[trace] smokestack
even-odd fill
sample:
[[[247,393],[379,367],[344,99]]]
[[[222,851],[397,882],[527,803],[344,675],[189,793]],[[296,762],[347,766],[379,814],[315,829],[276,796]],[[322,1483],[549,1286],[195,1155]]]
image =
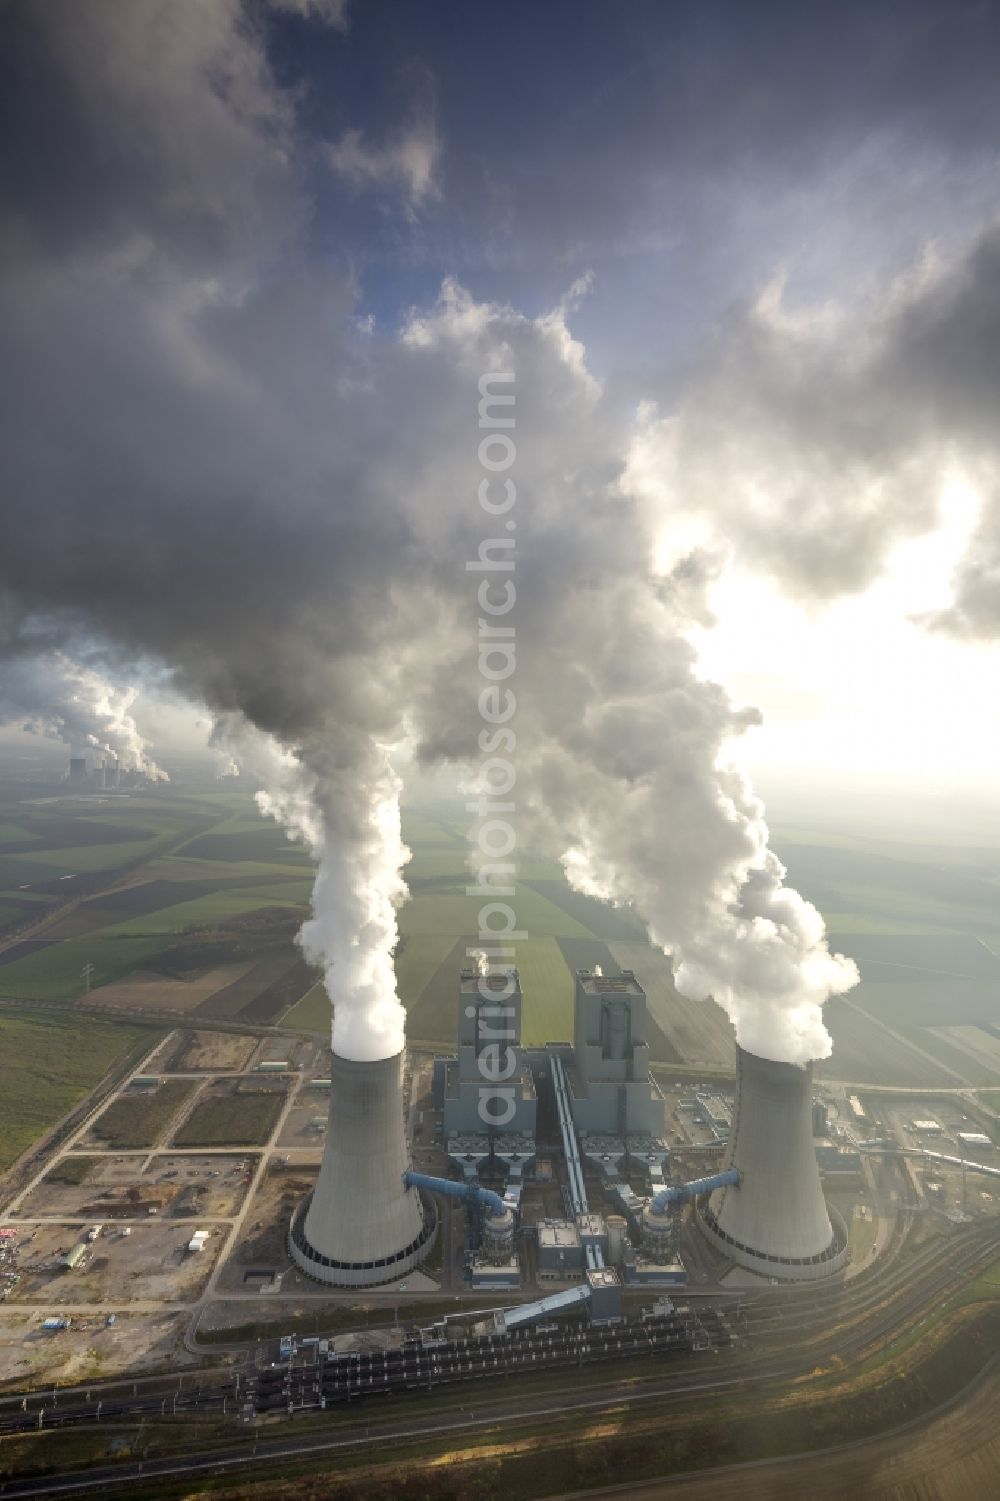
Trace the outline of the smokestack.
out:
[[[723,1165],[742,1172],[742,1184],[715,1190],[700,1218],[708,1237],[728,1259],[763,1275],[791,1280],[815,1280],[838,1272],[847,1262],[846,1230],[837,1215],[835,1227],[821,1188],[812,1135],[812,1065],[772,1061],[737,1047],[736,1109]]]
[[[429,1253],[437,1234],[436,1212],[432,1204],[425,1205],[416,1189],[404,1186],[403,1176],[409,1166],[402,1109],[403,1052],[377,1060],[348,1059],[331,1053],[331,1100],[324,1155],[316,1188],[293,1215],[290,1231],[290,1252],[298,1267],[316,1280],[342,1287],[371,1286],[396,1280],[417,1266]]]

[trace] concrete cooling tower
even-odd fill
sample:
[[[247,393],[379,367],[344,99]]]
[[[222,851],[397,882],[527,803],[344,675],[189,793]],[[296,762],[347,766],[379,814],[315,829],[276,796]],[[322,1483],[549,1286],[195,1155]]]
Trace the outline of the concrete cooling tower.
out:
[[[300,1269],[319,1281],[342,1287],[370,1286],[395,1280],[417,1266],[430,1251],[437,1233],[436,1209],[403,1181],[409,1165],[404,1128],[402,1096],[403,1053],[375,1061],[349,1060],[332,1053],[331,1058],[331,1101],[323,1160],[316,1188],[293,1215],[289,1238],[290,1254]]]
[[[811,1099],[812,1066],[768,1060],[738,1048],[735,1108],[723,1166],[740,1170],[742,1182],[715,1190],[701,1213],[701,1225],[711,1242],[731,1260],[762,1275],[792,1280],[818,1280],[842,1269],[848,1259],[846,1230],[837,1214],[833,1222],[822,1191],[812,1137]]]

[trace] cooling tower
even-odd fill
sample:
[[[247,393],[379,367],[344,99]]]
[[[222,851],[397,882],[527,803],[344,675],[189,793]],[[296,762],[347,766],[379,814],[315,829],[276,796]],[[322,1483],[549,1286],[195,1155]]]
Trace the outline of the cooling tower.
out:
[[[702,1226],[711,1241],[732,1261],[767,1276],[793,1280],[816,1280],[840,1270],[847,1262],[846,1233],[838,1215],[835,1228],[822,1191],[812,1137],[812,1067],[768,1060],[738,1048],[735,1108],[724,1164],[742,1172],[742,1183],[715,1190],[701,1214]]]
[[[402,1094],[403,1054],[375,1061],[350,1060],[331,1053],[331,1100],[323,1161],[315,1190],[293,1215],[289,1241],[292,1258],[303,1271],[320,1281],[343,1287],[370,1286],[392,1281],[413,1269],[428,1254],[437,1233],[436,1210],[402,1180],[409,1165],[404,1129]]]

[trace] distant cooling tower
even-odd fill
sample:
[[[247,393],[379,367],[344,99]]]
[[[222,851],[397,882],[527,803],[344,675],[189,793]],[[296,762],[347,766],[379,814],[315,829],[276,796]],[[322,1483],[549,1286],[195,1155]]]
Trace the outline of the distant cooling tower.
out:
[[[430,1251],[438,1229],[433,1203],[425,1204],[417,1190],[403,1184],[408,1162],[402,1106],[402,1053],[377,1061],[348,1060],[333,1053],[331,1057],[331,1100],[324,1155],[315,1190],[293,1215],[289,1241],[292,1258],[303,1271],[319,1281],[343,1287],[370,1286],[392,1281],[413,1269]]]
[[[838,1215],[833,1221],[822,1191],[812,1137],[812,1067],[765,1059],[738,1048],[736,1094],[733,1123],[723,1164],[741,1170],[743,1183],[715,1190],[701,1213],[701,1223],[709,1239],[731,1260],[764,1275],[793,1280],[814,1280],[836,1273],[847,1263],[846,1231]]]

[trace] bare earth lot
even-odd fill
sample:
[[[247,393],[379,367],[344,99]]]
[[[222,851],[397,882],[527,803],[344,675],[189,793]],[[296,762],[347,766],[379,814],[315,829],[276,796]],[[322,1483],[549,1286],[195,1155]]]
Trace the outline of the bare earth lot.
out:
[[[187,1252],[191,1226],[161,1221],[131,1226],[131,1235],[124,1234],[124,1227],[106,1226],[76,1271],[58,1269],[58,1258],[77,1242],[72,1225],[38,1225],[30,1245],[20,1258],[22,1278],[8,1301],[13,1305],[30,1304],[58,1308],[60,1304],[119,1304],[129,1302],[168,1304],[187,1303],[197,1297],[206,1283],[223,1237],[214,1235],[200,1254]]]
[[[255,1048],[257,1039],[251,1036],[218,1032],[199,1031],[186,1034],[170,1060],[169,1068],[171,1072],[220,1071],[235,1071],[244,1068]]]
[[[70,1385],[90,1379],[163,1368],[174,1370],[194,1360],[183,1347],[185,1316],[171,1313],[118,1314],[113,1326],[108,1327],[105,1314],[73,1317],[71,1331],[50,1333],[40,1328],[47,1309],[0,1320],[0,1390],[9,1385],[15,1389],[52,1381]]]
[[[149,1204],[156,1204],[161,1215],[201,1218],[228,1218],[239,1212],[245,1196],[245,1178],[256,1160],[248,1155],[160,1153],[151,1158],[141,1151],[90,1159],[95,1164],[84,1182],[75,1186],[47,1176],[24,1200],[17,1218],[26,1221],[41,1219],[79,1220],[88,1224],[106,1219],[122,1223],[144,1219]]]

